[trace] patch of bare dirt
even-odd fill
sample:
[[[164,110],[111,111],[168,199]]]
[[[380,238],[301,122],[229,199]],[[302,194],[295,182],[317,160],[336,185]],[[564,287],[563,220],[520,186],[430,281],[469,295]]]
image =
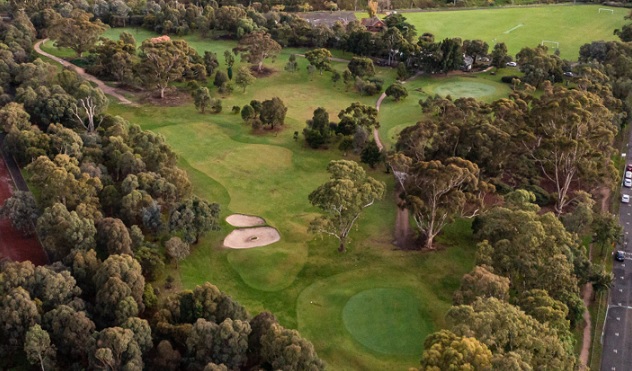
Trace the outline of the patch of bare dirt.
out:
[[[265,66],[262,66],[261,72],[260,70],[259,72],[258,65],[252,65],[251,64],[250,69],[253,75],[257,78],[262,78],[270,76],[277,72],[276,70]]]
[[[145,93],[141,98],[140,101],[145,104],[150,104],[158,106],[176,107],[188,104],[192,101],[192,97],[188,92],[176,89],[177,88],[168,88],[165,92],[164,98],[160,98],[159,91],[154,91]]]

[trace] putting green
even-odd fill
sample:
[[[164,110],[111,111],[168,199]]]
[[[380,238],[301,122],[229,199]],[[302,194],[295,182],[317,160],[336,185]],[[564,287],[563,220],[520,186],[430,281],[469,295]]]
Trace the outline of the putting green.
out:
[[[390,355],[413,355],[419,353],[420,343],[429,331],[426,327],[426,322],[421,319],[417,298],[406,290],[394,288],[377,288],[360,292],[349,299],[343,310],[343,323],[354,339],[373,351]]]
[[[437,85],[432,88],[433,92],[444,97],[449,95],[453,98],[469,97],[470,98],[479,98],[496,94],[496,88],[493,86],[482,82],[464,81],[455,81],[453,82],[447,82],[443,84]]]

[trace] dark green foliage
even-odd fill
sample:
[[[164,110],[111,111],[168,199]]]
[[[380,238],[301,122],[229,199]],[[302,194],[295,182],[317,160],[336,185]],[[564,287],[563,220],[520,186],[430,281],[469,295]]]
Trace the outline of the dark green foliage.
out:
[[[375,70],[372,59],[361,57],[353,57],[349,63],[348,68],[351,73],[354,77],[370,77],[375,75]]]
[[[221,86],[229,81],[228,77],[226,73],[222,71],[217,71],[215,75],[214,81],[213,84],[218,88],[222,87]]]
[[[300,336],[297,331],[285,329],[277,324],[273,324],[269,331],[265,332],[261,338],[262,349],[261,352],[262,358],[266,361],[276,370],[290,371],[295,370],[303,370],[316,371],[325,369],[325,364],[318,356],[315,351],[312,344],[307,341]]]
[[[244,121],[247,122],[251,119],[255,117],[256,115],[254,108],[250,105],[244,105],[242,109],[241,110],[241,116]]]
[[[31,235],[34,231],[34,225],[39,215],[39,211],[32,193],[28,192],[18,191],[16,189],[11,197],[6,200],[0,207],[0,218],[9,218],[13,227],[17,230],[21,231],[24,235]]]
[[[387,96],[392,97],[395,101],[399,101],[406,98],[408,95],[406,88],[401,83],[397,82],[395,82],[387,88],[385,92]]]
[[[219,65],[219,61],[218,61],[216,53],[206,51],[205,50],[203,59],[206,71],[207,76],[211,76],[216,69]]]
[[[287,108],[281,99],[277,97],[273,98],[262,102],[260,111],[259,115],[261,122],[265,125],[269,125],[270,129],[272,129],[276,126],[279,126],[284,124],[285,117],[287,112]]]
[[[307,127],[303,130],[303,134],[308,145],[312,148],[319,148],[328,143],[330,140],[332,134],[330,129],[329,116],[327,112],[324,108],[320,107],[314,111],[313,119],[307,121]]]
[[[218,204],[214,203],[210,204],[207,202],[196,197],[195,198],[177,204],[170,213],[169,222],[169,227],[171,231],[175,231],[182,234],[184,240],[190,243],[197,243],[202,235],[208,231],[219,229],[218,219],[220,209]]]
[[[376,164],[383,160],[382,154],[375,141],[371,139],[364,147],[361,152],[361,161],[369,165],[373,170]]]

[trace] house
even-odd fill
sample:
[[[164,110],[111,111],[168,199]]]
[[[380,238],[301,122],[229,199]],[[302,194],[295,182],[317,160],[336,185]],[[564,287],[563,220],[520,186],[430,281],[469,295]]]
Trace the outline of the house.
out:
[[[366,27],[367,30],[371,32],[379,32],[387,28],[387,26],[385,22],[374,16],[375,17],[369,18],[364,18],[361,20],[361,24]]]

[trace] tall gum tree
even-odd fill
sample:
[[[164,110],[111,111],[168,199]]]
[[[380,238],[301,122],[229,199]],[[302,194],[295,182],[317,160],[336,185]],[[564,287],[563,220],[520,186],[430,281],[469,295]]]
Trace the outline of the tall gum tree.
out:
[[[181,40],[171,40],[167,38],[146,39],[142,44],[140,48],[140,62],[138,65],[137,72],[146,85],[157,87],[160,91],[160,97],[164,99],[164,93],[170,82],[182,79],[184,73],[189,66],[189,55],[194,53],[185,41]]]
[[[407,206],[412,213],[416,225],[424,241],[423,249],[434,249],[434,238],[441,232],[444,227],[456,217],[468,217],[475,216],[479,211],[482,192],[494,189],[479,179],[479,169],[477,165],[467,160],[457,157],[447,158],[446,160],[420,161],[415,162],[402,155],[396,160],[407,166],[408,171],[404,185]],[[396,164],[395,168],[404,168]]]
[[[237,53],[241,53],[242,58],[246,60],[250,63],[257,64],[259,73],[262,69],[264,60],[270,58],[275,58],[280,52],[282,48],[269,34],[263,31],[255,31],[244,36],[240,41],[238,46],[233,50]]]
[[[610,157],[614,150],[612,144],[618,129],[613,123],[613,115],[603,104],[600,97],[590,92],[579,90],[571,90],[561,87],[553,87],[548,81],[544,86],[544,94],[532,103],[533,107],[529,115],[530,127],[522,131],[522,142],[526,149],[528,156],[540,167],[542,174],[555,186],[556,200],[555,211],[559,216],[572,199],[569,195],[572,189],[588,190],[598,182],[613,182],[615,170]]]
[[[312,221],[309,228],[311,232],[333,236],[339,240],[338,252],[345,252],[349,233],[364,209],[374,204],[374,202],[383,198],[385,189],[385,184],[367,176],[363,168],[354,161],[340,160],[330,162],[327,169],[331,176],[327,182],[320,186],[309,195],[309,200],[311,204],[323,210],[324,214]]]

